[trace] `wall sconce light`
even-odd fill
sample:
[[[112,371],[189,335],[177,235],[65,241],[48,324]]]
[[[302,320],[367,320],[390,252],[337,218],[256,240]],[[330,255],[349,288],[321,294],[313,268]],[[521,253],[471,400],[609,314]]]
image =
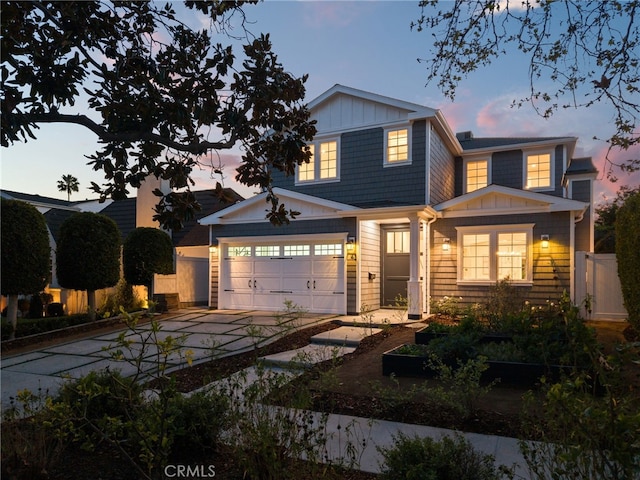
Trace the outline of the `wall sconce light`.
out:
[[[218,250],[218,246],[216,245],[210,245],[209,247],[209,251],[211,255],[217,255]]]
[[[542,235],[541,236],[541,248],[545,249],[549,247],[549,236],[548,234],[544,234]]]
[[[442,250],[443,252],[448,253],[450,250],[450,238],[445,238],[443,239]]]
[[[347,246],[348,259],[352,260],[356,260],[356,252],[355,237],[348,237],[347,239],[347,243],[346,248]]]

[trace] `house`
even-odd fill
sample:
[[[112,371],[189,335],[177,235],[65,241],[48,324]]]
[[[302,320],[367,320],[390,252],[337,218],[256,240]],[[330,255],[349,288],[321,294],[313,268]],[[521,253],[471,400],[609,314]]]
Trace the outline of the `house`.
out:
[[[96,200],[90,200],[71,202],[64,200],[4,190],[0,194],[4,198],[24,201],[33,205],[44,215],[47,224],[52,252],[52,280],[46,291],[53,296],[53,301],[63,303],[67,313],[76,313],[86,311],[87,306],[86,293],[65,289],[58,284],[56,273],[55,250],[61,224],[74,213],[88,211],[103,214],[113,219],[118,227],[123,241],[131,231],[140,226],[159,226],[152,219],[153,209],[158,198],[152,193],[155,188],[167,188],[158,182],[148,181],[139,189],[137,197],[116,201],[109,200],[101,203]],[[226,189],[225,194],[231,200],[223,202],[215,194],[214,190],[205,190],[193,192],[201,207],[196,217],[185,222],[182,231],[170,232],[175,250],[175,273],[171,275],[156,275],[154,286],[154,294],[177,294],[181,306],[208,305],[209,267],[209,245],[208,228],[199,224],[197,220],[244,198],[231,189]],[[96,293],[98,306],[111,289],[105,289]],[[146,299],[146,291],[140,291],[139,296]]]
[[[450,296],[462,297],[464,303],[482,301],[497,281],[507,278],[531,300],[540,303],[574,290],[574,253],[578,250],[593,251],[593,182],[597,173],[589,158],[573,158],[578,138],[567,136],[536,138],[475,138],[471,132],[454,134],[441,111],[336,84],[308,104],[318,132],[310,146],[313,154],[311,162],[298,166],[295,177],[273,172],[275,192],[284,205],[302,213],[288,225],[274,227],[265,219],[266,193],[260,194],[200,219],[201,224],[210,227],[211,244],[210,308],[280,310],[287,299],[313,312],[357,314],[363,305],[373,309],[393,305],[400,299],[407,301],[409,318],[418,319],[430,311],[430,300]]]

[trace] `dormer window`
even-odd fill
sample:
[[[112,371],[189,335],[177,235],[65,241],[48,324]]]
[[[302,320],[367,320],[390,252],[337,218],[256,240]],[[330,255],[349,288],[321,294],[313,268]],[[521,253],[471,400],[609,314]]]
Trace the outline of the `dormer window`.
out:
[[[552,166],[553,162],[551,153],[532,153],[528,154],[525,154],[525,188],[534,190],[539,189],[548,189],[552,188]]]
[[[403,164],[407,164],[411,162],[410,147],[410,129],[406,127],[385,130],[385,166],[389,166]]]
[[[309,162],[300,164],[297,170],[296,183],[300,184],[304,183],[334,181],[339,179],[339,142],[336,138],[331,140],[315,141],[309,145],[311,156]]]

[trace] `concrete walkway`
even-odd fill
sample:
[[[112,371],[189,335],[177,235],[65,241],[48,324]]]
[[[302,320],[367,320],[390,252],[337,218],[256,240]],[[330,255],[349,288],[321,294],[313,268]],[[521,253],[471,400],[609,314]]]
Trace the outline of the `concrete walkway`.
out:
[[[271,368],[282,369],[292,365],[298,367],[325,360],[352,352],[363,338],[379,331],[378,327],[387,324],[402,324],[419,327],[424,325],[417,322],[407,322],[401,311],[379,310],[363,316],[344,316],[307,314],[295,320],[269,312],[247,311],[212,311],[204,309],[191,308],[177,311],[161,320],[160,338],[181,337],[185,349],[190,350],[193,363],[205,362],[217,357],[241,353],[272,342],[292,331],[335,320],[344,326],[315,336],[310,345],[296,350],[263,357],[264,363]],[[3,358],[1,367],[2,407],[4,411],[19,390],[24,389],[54,395],[66,378],[78,378],[93,370],[116,369],[127,375],[135,373],[134,367],[125,362],[113,360],[111,353],[121,332],[126,332],[134,350],[140,346],[141,338],[150,333],[149,324],[140,326],[138,335],[123,330],[41,348],[31,352]],[[328,420],[329,446],[330,457],[337,458],[343,456],[345,425],[349,426],[365,444],[360,461],[361,470],[378,473],[380,456],[377,447],[393,445],[392,436],[401,433],[439,438],[443,435],[453,435],[453,431],[430,427],[339,415],[330,415]],[[502,437],[464,433],[465,437],[480,451],[494,455],[497,463],[516,467],[518,478],[529,479],[524,467],[524,462],[515,439]],[[170,367],[175,368],[183,367],[187,359],[177,356],[170,359]]]

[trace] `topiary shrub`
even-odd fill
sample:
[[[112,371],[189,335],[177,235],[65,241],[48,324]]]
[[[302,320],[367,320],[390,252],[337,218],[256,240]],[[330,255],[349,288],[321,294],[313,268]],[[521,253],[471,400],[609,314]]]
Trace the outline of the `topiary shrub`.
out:
[[[640,288],[637,287],[640,283],[640,246],[640,191],[627,198],[616,214],[616,255],[619,275],[624,303],[626,309],[628,313],[628,320],[636,332],[640,332]]]

